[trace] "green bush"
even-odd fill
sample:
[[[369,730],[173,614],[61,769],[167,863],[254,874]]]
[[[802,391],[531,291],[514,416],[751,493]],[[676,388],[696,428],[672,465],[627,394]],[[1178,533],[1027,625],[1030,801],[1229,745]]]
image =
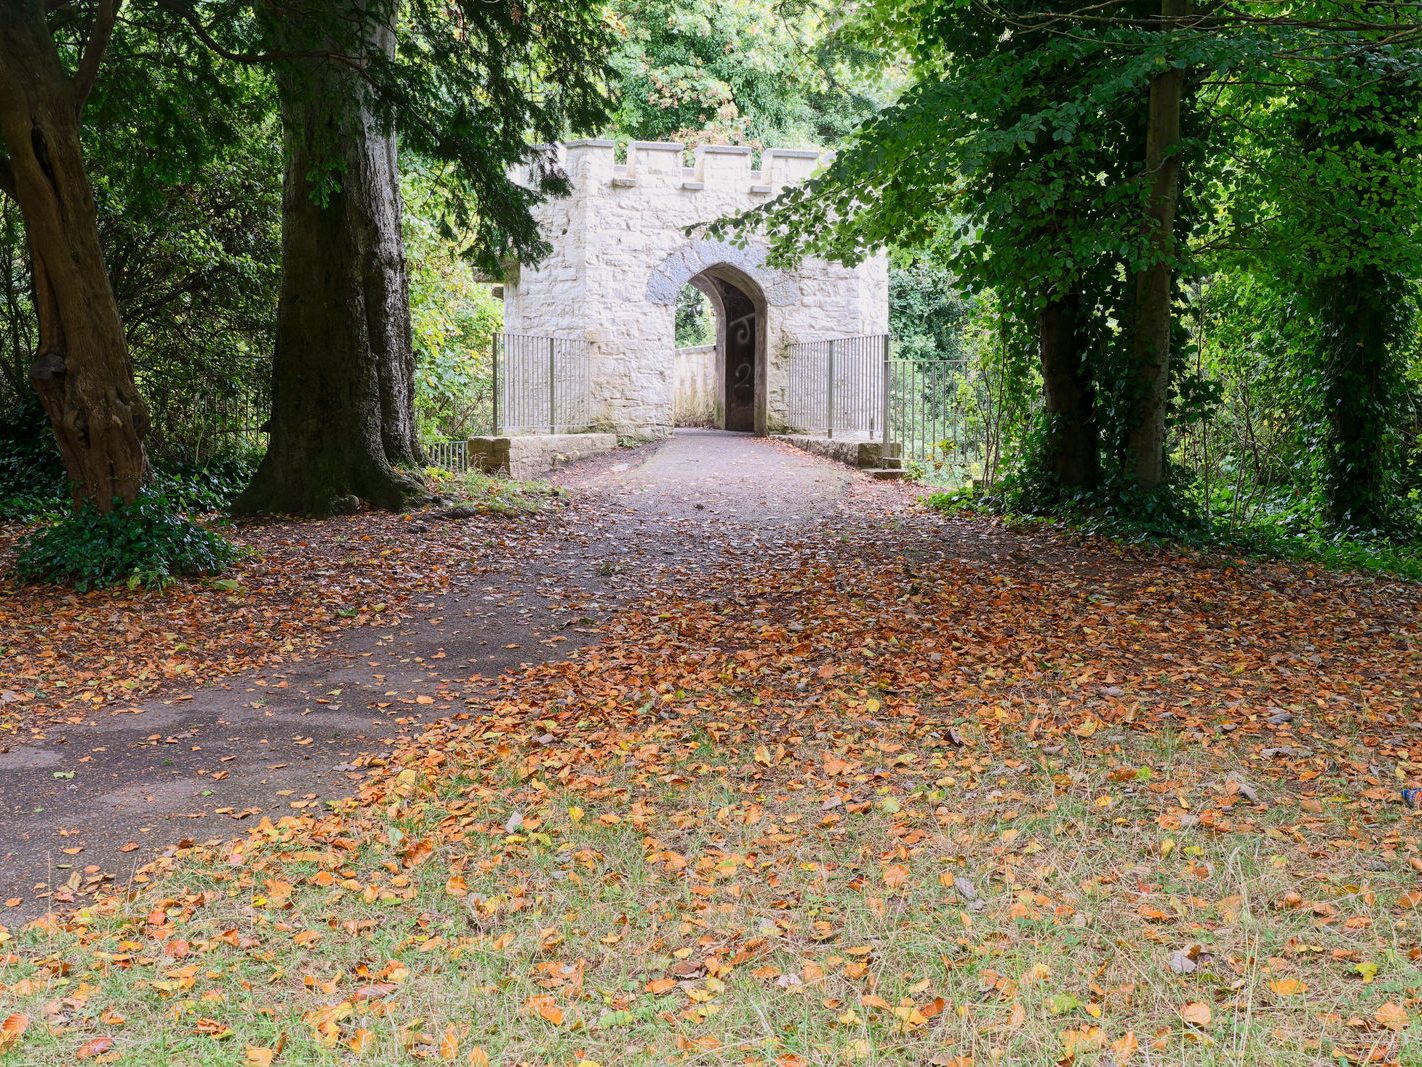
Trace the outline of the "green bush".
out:
[[[213,456],[201,464],[176,462],[156,464],[151,481],[152,491],[167,500],[175,510],[191,513],[226,511],[236,497],[248,485],[261,456],[254,453],[244,453]]]
[[[222,570],[236,558],[236,548],[220,536],[185,519],[166,498],[148,493],[105,514],[88,504],[28,538],[22,546],[15,571],[22,580],[66,584],[83,591],[124,583],[133,588],[140,586],[162,586],[181,575],[213,574]]]

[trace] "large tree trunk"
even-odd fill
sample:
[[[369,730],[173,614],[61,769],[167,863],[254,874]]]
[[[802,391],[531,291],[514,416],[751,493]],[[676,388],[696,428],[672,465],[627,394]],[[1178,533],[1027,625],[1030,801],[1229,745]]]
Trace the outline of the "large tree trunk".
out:
[[[1173,272],[1173,235],[1177,205],[1180,163],[1174,150],[1179,145],[1181,106],[1185,81],[1185,69],[1171,65],[1153,78],[1150,86],[1145,168],[1151,184],[1144,223],[1149,245],[1149,264],[1136,275],[1135,316],[1132,344],[1132,398],[1126,437],[1129,475],[1141,489],[1152,490],[1159,486],[1164,476],[1165,428],[1172,326]],[[1189,12],[1189,0],[1161,0],[1161,15],[1168,20],[1181,18]]]
[[[400,228],[401,209],[394,132],[372,112],[366,84],[348,62],[328,59],[299,59],[277,64],[276,78],[283,116],[285,154],[282,271],[273,372],[273,408],[269,449],[250,486],[237,501],[236,511],[320,515],[353,511],[361,504],[395,510],[428,495],[417,475],[396,469],[421,461],[413,414],[413,362],[407,279]],[[322,27],[350,25],[348,4],[340,3],[330,12],[313,3],[296,16],[271,6],[269,44],[274,50],[331,52],[356,57],[393,49],[393,34],[371,23],[356,41],[326,36]]]
[[[108,277],[98,235],[96,207],[82,157],[79,117],[84,94],[61,64],[43,17],[43,3],[14,0],[0,4],[0,129],[8,160],[2,180],[23,214],[32,261],[40,343],[29,375],[51,420],[77,502],[90,501],[102,511],[137,496],[146,468],[143,440],[150,419],[135,384],[124,330]]]
[[[1073,290],[1047,304],[1039,315],[1039,351],[1043,376],[1045,405],[1048,421],[1044,460],[1048,470],[1061,488],[1069,490],[1087,490],[1097,487],[1100,481],[1099,433],[1095,404],[1095,387],[1082,342],[1082,312],[1080,290]]]

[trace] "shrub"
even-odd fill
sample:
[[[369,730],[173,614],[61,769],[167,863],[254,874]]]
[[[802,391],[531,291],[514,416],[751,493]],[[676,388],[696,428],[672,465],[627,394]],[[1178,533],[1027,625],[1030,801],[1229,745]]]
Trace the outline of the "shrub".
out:
[[[214,574],[229,565],[236,556],[236,548],[224,538],[185,519],[165,497],[145,493],[134,502],[101,514],[91,503],[71,513],[53,525],[31,535],[22,546],[16,567],[17,576],[26,581],[50,581],[74,586],[81,591],[125,583],[131,588],[146,585],[161,587],[180,575]]]
[[[152,478],[153,491],[167,500],[174,509],[186,512],[207,512],[226,511],[236,497],[248,484],[260,459],[259,455],[251,453],[216,455],[200,464],[177,462],[157,463]]]

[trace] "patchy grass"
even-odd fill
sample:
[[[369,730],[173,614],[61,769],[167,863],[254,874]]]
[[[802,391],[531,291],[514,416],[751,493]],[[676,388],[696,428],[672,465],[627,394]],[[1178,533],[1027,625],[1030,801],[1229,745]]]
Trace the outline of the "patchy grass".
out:
[[[566,489],[541,481],[518,481],[472,469],[461,472],[453,472],[431,467],[426,472],[440,494],[454,501],[456,506],[465,506],[481,514],[512,516],[533,514],[543,510],[552,503],[566,498]]]
[[[1399,805],[1395,786],[1422,771],[1422,686],[1416,590],[1261,568],[1208,567],[1197,557],[1008,551],[992,562],[959,556],[951,524],[915,524],[892,534],[837,531],[733,586],[710,586],[621,618],[602,646],[510,677],[500,700],[467,697],[465,715],[435,726],[391,757],[367,757],[367,785],[323,815],[266,821],[244,840],[183,848],[150,872],[141,894],[12,931],[0,951],[0,1012],[31,1020],[0,1063],[62,1064],[96,1039],[117,1064],[637,1064],[1287,1064],[1420,1062],[1422,816]]]

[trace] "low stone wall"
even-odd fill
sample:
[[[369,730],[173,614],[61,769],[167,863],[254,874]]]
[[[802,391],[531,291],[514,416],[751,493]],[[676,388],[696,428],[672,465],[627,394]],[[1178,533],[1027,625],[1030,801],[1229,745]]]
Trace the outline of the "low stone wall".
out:
[[[709,427],[716,425],[716,345],[677,348],[674,354],[674,426]]]
[[[609,433],[576,433],[578,434],[491,436],[471,438],[467,445],[470,465],[490,473],[504,473],[516,480],[534,479],[556,468],[585,457],[617,448],[617,437]]]
[[[887,456],[882,442],[868,439],[865,435],[829,438],[821,435],[795,434],[783,434],[777,438],[805,451],[861,469],[879,469],[896,466],[900,454],[899,445],[891,443],[887,448]]]

